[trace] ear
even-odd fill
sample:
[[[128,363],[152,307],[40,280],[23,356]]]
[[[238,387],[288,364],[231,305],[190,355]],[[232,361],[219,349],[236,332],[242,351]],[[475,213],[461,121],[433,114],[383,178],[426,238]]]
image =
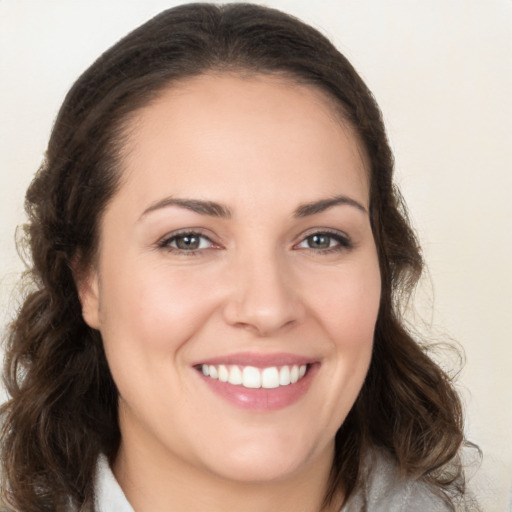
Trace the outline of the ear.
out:
[[[82,315],[85,322],[91,327],[98,330],[100,326],[100,307],[99,284],[99,279],[97,270],[91,267],[88,271],[83,273],[77,281],[77,286],[79,298],[82,308]]]

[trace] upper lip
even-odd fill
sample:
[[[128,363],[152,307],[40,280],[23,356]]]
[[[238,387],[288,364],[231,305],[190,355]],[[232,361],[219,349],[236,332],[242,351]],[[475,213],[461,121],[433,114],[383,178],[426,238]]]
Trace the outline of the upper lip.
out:
[[[251,366],[261,368],[276,366],[313,364],[319,360],[313,358],[290,353],[267,353],[267,354],[252,352],[241,352],[208,358],[196,362],[192,366],[198,366],[203,364],[212,365],[228,365]]]

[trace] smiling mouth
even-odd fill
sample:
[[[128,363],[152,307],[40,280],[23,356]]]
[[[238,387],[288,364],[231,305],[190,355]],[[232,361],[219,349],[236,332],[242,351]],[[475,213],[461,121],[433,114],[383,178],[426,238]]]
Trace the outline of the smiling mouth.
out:
[[[260,368],[253,366],[227,365],[219,364],[217,365],[209,364],[196,365],[196,369],[206,377],[243,388],[252,389],[274,389],[291,385],[297,383],[307,374],[310,364],[273,366]]]

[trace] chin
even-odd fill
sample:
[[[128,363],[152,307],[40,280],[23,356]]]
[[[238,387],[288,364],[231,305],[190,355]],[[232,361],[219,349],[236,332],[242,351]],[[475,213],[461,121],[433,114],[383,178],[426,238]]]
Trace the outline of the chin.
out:
[[[217,455],[213,457],[210,465],[210,470],[225,479],[242,483],[264,483],[284,481],[304,472],[310,466],[327,461],[330,468],[334,445],[320,450],[316,447],[307,447],[307,443],[291,446],[289,442],[283,441],[278,443],[267,441],[262,437],[261,442],[238,448],[232,446],[221,456]]]
[[[220,477],[234,482],[249,484],[253,484],[275,482],[283,481],[291,478],[301,470],[304,464],[303,461],[290,460],[277,462],[274,457],[262,458],[261,456],[256,458],[249,456],[243,460],[227,458],[222,465],[211,469]]]

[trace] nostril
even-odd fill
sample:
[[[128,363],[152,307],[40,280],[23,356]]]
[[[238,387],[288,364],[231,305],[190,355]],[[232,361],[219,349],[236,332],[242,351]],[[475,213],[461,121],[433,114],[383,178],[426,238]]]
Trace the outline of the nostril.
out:
[[[235,327],[246,330],[251,331],[259,336],[267,336],[281,330],[289,328],[294,325],[299,321],[301,314],[300,312],[301,308],[296,305],[293,300],[282,300],[278,301],[274,300],[262,301],[252,297],[247,297],[242,301],[232,301],[227,304],[224,309],[224,317],[227,323]]]

